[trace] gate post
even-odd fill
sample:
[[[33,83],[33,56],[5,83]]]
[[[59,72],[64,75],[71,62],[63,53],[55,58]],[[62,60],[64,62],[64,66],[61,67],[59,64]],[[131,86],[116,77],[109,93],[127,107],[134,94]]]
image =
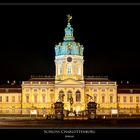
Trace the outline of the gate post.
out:
[[[88,119],[95,119],[96,117],[96,110],[97,106],[96,108],[97,104],[98,103],[93,102],[89,102],[87,105],[88,113]]]
[[[63,111],[64,109],[64,103],[60,102],[58,102],[54,103],[55,108],[54,106],[55,112],[55,118],[58,119],[63,119],[64,117]]]

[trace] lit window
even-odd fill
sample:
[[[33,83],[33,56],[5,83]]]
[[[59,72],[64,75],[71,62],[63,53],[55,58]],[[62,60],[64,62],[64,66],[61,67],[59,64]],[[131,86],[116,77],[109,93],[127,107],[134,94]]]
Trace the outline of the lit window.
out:
[[[102,103],[106,102],[105,101],[105,97],[106,96],[102,95]]]
[[[72,98],[72,92],[70,91],[68,91],[67,96],[67,100],[69,103],[71,96]]]
[[[126,96],[123,97],[123,102],[126,102]]]
[[[136,102],[139,102],[139,96],[136,97]]]
[[[67,67],[67,72],[68,74],[72,74],[72,67],[70,66]]]
[[[133,98],[134,97],[130,96],[130,102],[133,102]]]
[[[12,102],[15,102],[15,96],[12,96]]]
[[[58,75],[61,75],[62,73],[62,66],[59,66],[58,69]]]
[[[81,100],[81,94],[79,90],[77,91],[76,92],[76,102],[80,102]]]
[[[29,89],[26,89],[26,92],[29,92]]]
[[[110,95],[110,103],[113,103],[113,97],[114,96]]]
[[[37,103],[37,94],[35,94],[34,97],[34,103]]]
[[[42,89],[42,92],[45,92],[45,89]]]
[[[29,103],[29,95],[26,95],[26,103]]]
[[[34,89],[34,92],[37,92],[37,89]]]
[[[78,70],[77,72],[79,76],[81,73],[81,69],[79,65]]]
[[[9,98],[10,97],[6,96],[6,102],[9,102]]]
[[[2,102],[2,96],[0,96],[0,102]]]
[[[64,92],[61,90],[59,93],[59,97],[60,101],[62,101],[63,103],[64,99]]]
[[[113,89],[110,89],[110,92],[113,92]]]
[[[102,89],[103,93],[105,90],[106,89]]]
[[[54,94],[51,93],[50,96],[50,101],[53,102],[54,102]]]
[[[21,96],[18,96],[18,101],[21,102]]]
[[[118,102],[120,102],[120,96],[118,96]]]
[[[44,104],[46,100],[44,99],[46,99],[46,95],[44,93],[42,96],[42,101]]]
[[[55,90],[51,89],[49,90],[52,92]]]

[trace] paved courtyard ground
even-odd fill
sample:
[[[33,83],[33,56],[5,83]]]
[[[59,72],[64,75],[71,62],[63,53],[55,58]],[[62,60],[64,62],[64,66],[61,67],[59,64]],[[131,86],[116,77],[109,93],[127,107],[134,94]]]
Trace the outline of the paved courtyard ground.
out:
[[[92,139],[99,138],[100,140],[101,136],[104,139],[119,138],[117,139],[124,138],[122,139],[131,138],[135,138],[136,136],[140,136],[140,119],[128,118],[130,119],[113,119],[115,118],[109,119],[105,119],[85,120],[50,120],[42,119],[34,117],[30,118],[29,117],[25,117],[23,118],[12,118],[14,119],[6,118],[0,118],[0,134],[1,138],[6,139],[4,138],[18,139],[23,138],[27,139],[28,138],[33,139],[38,137],[40,139],[45,139],[49,137],[56,139],[62,138],[75,139],[80,139],[84,138],[87,139],[92,137]]]
[[[41,118],[31,117],[25,117],[23,118],[0,118],[0,128],[140,128],[140,119],[133,118],[125,119],[116,119],[112,118],[108,119],[104,119],[86,120],[49,120]]]

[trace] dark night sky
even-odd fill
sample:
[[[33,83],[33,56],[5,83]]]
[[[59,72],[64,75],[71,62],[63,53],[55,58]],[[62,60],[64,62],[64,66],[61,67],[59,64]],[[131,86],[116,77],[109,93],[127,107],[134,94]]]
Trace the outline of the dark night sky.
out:
[[[140,22],[139,18],[140,12],[140,6],[1,6],[0,9],[1,16],[0,17],[0,80],[2,81],[10,79],[11,80],[28,80],[31,74],[38,75],[55,75],[54,58],[54,46],[59,43],[63,41],[64,31],[65,26],[66,28],[67,22],[66,15],[70,13],[73,17],[72,21],[71,23],[74,29],[74,34],[76,41],[77,41],[84,45],[84,60],[85,58],[84,71],[85,75],[108,75],[111,80],[126,80],[135,81],[140,83],[140,53],[139,49],[140,45]]]

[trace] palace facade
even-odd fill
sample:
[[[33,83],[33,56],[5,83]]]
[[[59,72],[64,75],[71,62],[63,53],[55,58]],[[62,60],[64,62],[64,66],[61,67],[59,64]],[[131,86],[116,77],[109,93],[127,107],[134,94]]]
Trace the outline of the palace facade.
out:
[[[87,110],[87,103],[90,101],[95,101],[97,104],[97,115],[104,114],[110,114],[112,109],[118,109],[120,114],[139,114],[140,102],[140,85],[122,84],[118,85],[116,81],[112,81],[107,78],[109,77],[84,76],[84,58],[83,54],[84,48],[81,44],[76,42],[73,33],[73,29],[70,23],[70,19],[73,17],[69,17],[67,25],[65,29],[65,35],[63,41],[54,47],[55,51],[55,76],[33,76],[27,81],[23,81],[21,85],[15,85],[17,84],[9,85],[10,84],[4,85],[0,85],[0,114],[30,114],[30,110],[35,109],[37,110],[38,114],[54,114],[54,103],[61,100],[64,104],[64,110],[70,110],[70,98],[74,99],[73,100],[72,109],[78,113]]]

